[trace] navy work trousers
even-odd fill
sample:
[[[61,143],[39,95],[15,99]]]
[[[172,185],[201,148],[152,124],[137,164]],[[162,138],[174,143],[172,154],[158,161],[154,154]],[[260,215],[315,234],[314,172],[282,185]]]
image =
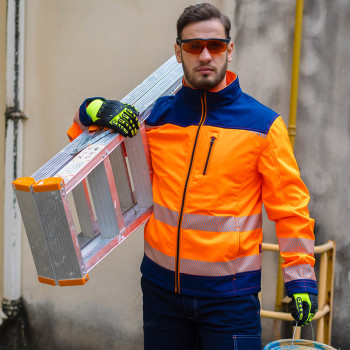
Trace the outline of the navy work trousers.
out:
[[[144,345],[144,350],[261,350],[261,338],[260,305],[257,294],[221,299],[202,298],[187,296],[167,291],[142,278],[141,283],[143,294]]]

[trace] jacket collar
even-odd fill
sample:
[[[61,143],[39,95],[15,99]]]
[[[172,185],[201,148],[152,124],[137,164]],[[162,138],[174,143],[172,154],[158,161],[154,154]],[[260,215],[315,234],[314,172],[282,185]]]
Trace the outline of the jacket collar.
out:
[[[181,96],[186,104],[190,105],[192,108],[199,109],[201,108],[201,97],[205,95],[206,99],[207,108],[216,108],[220,106],[232,103],[239,97],[242,92],[241,88],[240,88],[238,76],[234,73],[230,71],[227,71],[226,76],[227,86],[221,90],[215,92],[208,90],[204,90],[196,89],[183,85],[178,94],[177,95]]]

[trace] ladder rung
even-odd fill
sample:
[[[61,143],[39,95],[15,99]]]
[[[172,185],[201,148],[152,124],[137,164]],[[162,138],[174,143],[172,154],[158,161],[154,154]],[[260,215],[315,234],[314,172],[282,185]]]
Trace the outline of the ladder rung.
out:
[[[122,147],[118,147],[112,152],[109,157],[111,164],[117,188],[118,195],[123,212],[131,208],[135,203],[135,201],[133,197],[133,193],[126,160],[124,156]]]
[[[86,180],[85,179],[75,187],[72,191],[79,221],[82,233],[83,236],[91,239],[95,237],[95,232],[93,224],[95,220],[91,203],[90,198],[88,192]]]

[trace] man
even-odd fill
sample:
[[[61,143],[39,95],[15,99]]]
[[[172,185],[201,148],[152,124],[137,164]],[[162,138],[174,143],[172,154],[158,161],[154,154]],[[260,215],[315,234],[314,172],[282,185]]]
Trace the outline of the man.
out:
[[[260,306],[257,294],[261,284],[262,202],[270,219],[275,221],[281,254],[285,261],[282,266],[287,292],[294,302],[293,316],[300,326],[309,322],[317,310],[317,287],[313,270],[314,222],[310,219],[307,207],[309,199],[308,191],[301,180],[285,126],[280,116],[241,91],[237,75],[227,70],[228,62],[232,60],[233,44],[229,38],[230,20],[211,4],[205,3],[187,7],[178,20],[175,54],[184,71],[183,86],[176,95],[160,98],[146,122],[154,175],[153,180],[154,211],[145,228],[145,254],[141,267],[143,296],[145,349],[172,349],[191,350],[196,348],[198,338],[203,350],[261,350]],[[94,98],[86,100],[80,108],[79,119],[85,126],[94,123],[112,127],[126,136],[132,136],[137,130],[136,112],[132,107]],[[102,112],[106,109],[112,110],[113,114]]]

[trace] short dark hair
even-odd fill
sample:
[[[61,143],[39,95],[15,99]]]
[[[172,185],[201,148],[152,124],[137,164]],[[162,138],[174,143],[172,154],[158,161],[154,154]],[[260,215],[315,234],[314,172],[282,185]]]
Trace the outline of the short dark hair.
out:
[[[230,36],[231,23],[229,18],[225,15],[221,13],[219,9],[213,5],[209,3],[199,3],[201,4],[191,5],[185,8],[183,12],[180,16],[177,21],[177,37],[181,40],[182,29],[187,25],[194,22],[198,22],[213,19],[218,19],[223,25],[225,29],[226,38],[229,38]]]

